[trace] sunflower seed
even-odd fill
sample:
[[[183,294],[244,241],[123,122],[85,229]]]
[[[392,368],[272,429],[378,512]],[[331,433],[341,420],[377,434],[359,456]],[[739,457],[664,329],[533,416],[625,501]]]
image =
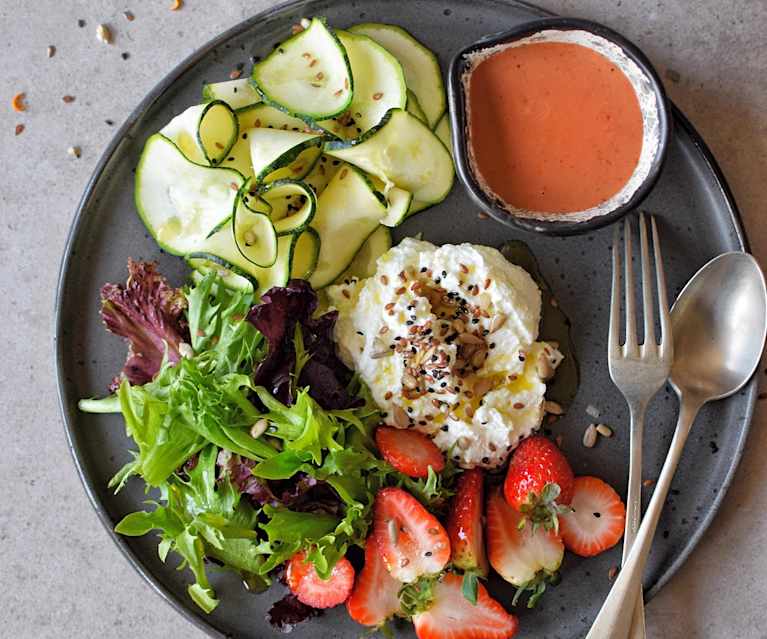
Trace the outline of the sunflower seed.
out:
[[[602,436],[608,438],[612,437],[613,433],[612,429],[608,426],[604,424],[597,424],[596,427],[596,431]]]
[[[407,414],[403,408],[395,404],[392,409],[392,411],[395,423],[399,428],[408,428],[410,420]]]
[[[585,447],[590,448],[594,447],[596,443],[598,434],[596,428],[594,424],[590,424],[586,429],[584,433],[582,442]]]
[[[268,420],[265,418],[261,418],[254,423],[250,430],[250,435],[255,439],[259,438],[266,430],[269,424]]]
[[[546,381],[552,378],[555,371],[549,359],[544,353],[540,353],[537,360],[536,367],[537,373],[541,380]]]
[[[397,524],[395,520],[391,519],[388,523],[387,528],[388,526],[388,533],[391,543],[396,546],[398,542],[398,538],[399,532]]]
[[[112,44],[113,38],[110,28],[104,24],[98,24],[96,31],[96,35],[97,39],[103,43],[108,44]]]
[[[543,408],[545,412],[554,415],[563,415],[564,411],[561,405],[554,401],[546,400],[543,404]]]

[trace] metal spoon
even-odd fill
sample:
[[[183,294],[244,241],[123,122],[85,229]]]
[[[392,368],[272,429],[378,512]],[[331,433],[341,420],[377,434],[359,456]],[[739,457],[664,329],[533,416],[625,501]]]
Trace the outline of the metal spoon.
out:
[[[586,639],[625,639],[630,629],[635,599],[641,587],[644,567],[664,504],[686,440],[697,413],[705,403],[731,396],[747,383],[759,364],[767,332],[767,294],[764,277],[755,259],[749,254],[734,252],[720,255],[701,268],[683,289],[673,307],[671,316],[675,355],[670,381],[680,400],[680,412],[674,436],[651,500],[630,552]]]

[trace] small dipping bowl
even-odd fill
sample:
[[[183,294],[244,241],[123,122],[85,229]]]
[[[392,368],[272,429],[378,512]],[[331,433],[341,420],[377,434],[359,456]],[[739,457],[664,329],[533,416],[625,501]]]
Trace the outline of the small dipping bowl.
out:
[[[459,51],[451,61],[448,83],[448,96],[452,129],[452,143],[458,174],[473,200],[493,218],[511,227],[551,235],[571,235],[587,232],[614,222],[639,205],[652,189],[661,171],[671,133],[671,120],[662,83],[648,59],[636,46],[619,34],[604,26],[587,20],[564,18],[549,18],[525,23],[511,30],[486,37]],[[544,42],[575,44],[585,46],[600,54],[624,73],[637,97],[642,118],[643,135],[640,156],[633,172],[619,191],[601,203],[585,210],[562,212],[537,211],[517,208],[494,193],[479,172],[473,157],[469,124],[470,107],[468,82],[472,72],[483,60],[507,48]]]

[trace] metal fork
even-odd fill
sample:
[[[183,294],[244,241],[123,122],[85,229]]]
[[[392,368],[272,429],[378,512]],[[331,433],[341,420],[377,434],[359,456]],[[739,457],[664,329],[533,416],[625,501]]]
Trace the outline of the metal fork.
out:
[[[656,339],[650,256],[645,214],[639,214],[644,330],[643,345],[638,343],[635,309],[634,280],[632,260],[632,239],[631,222],[626,218],[624,226],[625,264],[625,343],[620,345],[620,326],[621,264],[619,227],[616,228],[612,250],[612,291],[608,345],[608,359],[611,378],[626,399],[630,413],[630,456],[626,522],[622,561],[625,562],[635,538],[641,520],[642,448],[644,419],[648,403],[665,383],[670,373],[673,356],[673,344],[664,272],[655,218],[650,216],[653,244],[661,336],[659,344]],[[639,587],[630,635],[630,639],[645,639],[645,623],[642,591]]]

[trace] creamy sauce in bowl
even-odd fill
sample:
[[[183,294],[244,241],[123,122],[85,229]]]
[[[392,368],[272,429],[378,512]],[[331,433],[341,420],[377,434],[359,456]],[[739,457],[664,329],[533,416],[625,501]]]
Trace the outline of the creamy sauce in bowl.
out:
[[[647,177],[660,146],[660,126],[657,100],[646,74],[617,45],[593,33],[579,30],[560,31],[551,29],[515,41],[475,51],[468,56],[469,66],[463,78],[467,119],[468,154],[471,170],[483,190],[514,215],[547,220],[583,221],[609,212],[628,202]]]

